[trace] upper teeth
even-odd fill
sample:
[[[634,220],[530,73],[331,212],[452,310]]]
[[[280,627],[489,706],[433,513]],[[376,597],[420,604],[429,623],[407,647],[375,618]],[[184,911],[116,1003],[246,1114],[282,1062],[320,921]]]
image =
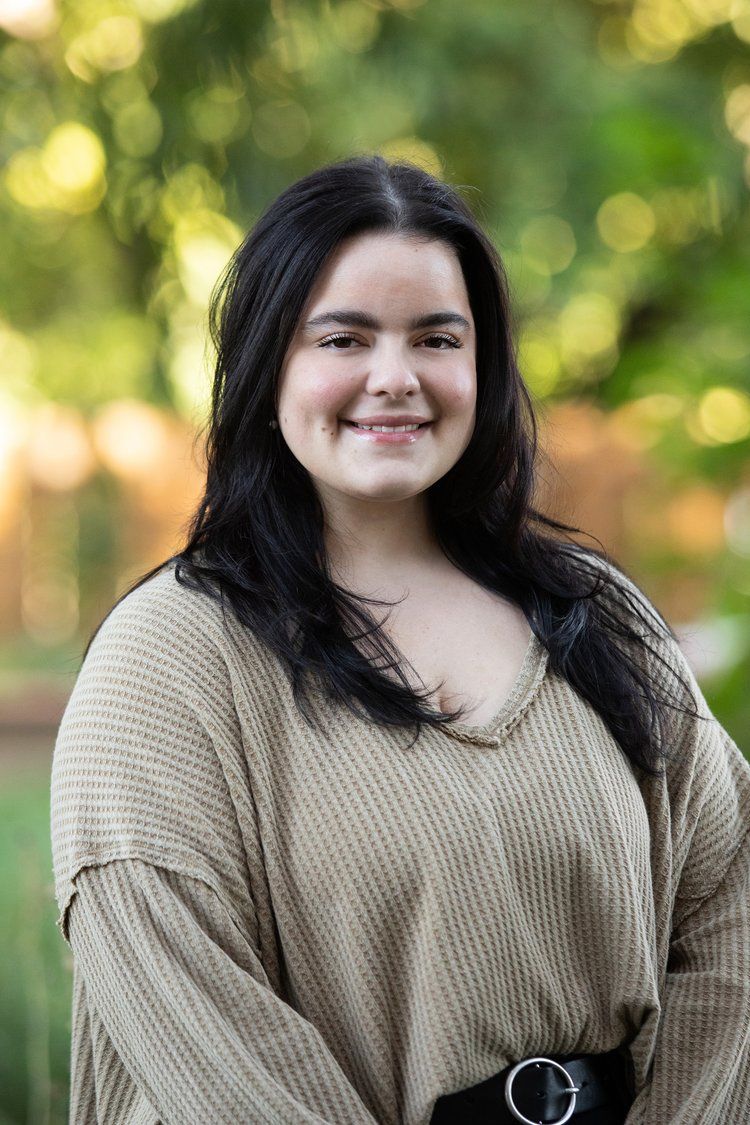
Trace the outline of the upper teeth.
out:
[[[381,425],[368,425],[360,424],[355,422],[354,425],[358,428],[380,432],[400,432],[413,431],[419,428],[419,424],[413,424],[398,426],[397,427]]]

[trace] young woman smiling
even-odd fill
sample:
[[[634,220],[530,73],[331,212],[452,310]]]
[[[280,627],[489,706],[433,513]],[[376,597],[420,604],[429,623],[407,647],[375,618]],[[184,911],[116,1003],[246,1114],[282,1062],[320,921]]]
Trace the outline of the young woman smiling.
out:
[[[426,501],[428,490],[451,470],[469,445],[476,422],[476,329],[456,250],[444,241],[377,230],[345,239],[321,272],[281,368],[278,392],[278,422],[285,445],[309,476],[324,507],[327,564],[344,586],[363,593],[375,592],[397,605],[389,620],[389,634],[407,660],[402,670],[416,674],[422,685],[441,681],[433,701],[437,710],[447,711],[458,702],[471,700],[468,713],[478,725],[491,718],[511,690],[532,633],[521,609],[497,592],[484,588],[445,557],[432,527]]]
[[[321,1123],[399,1125],[571,1120],[582,1125],[738,1124],[750,1118],[750,765],[710,711],[672,630],[641,590],[605,553],[585,549],[564,533],[577,531],[535,509],[536,427],[531,400],[516,365],[507,284],[497,253],[457,191],[417,168],[368,155],[318,169],[279,195],[240,246],[211,305],[217,364],[209,431],[206,490],[181,551],[150,571],[119,599],[90,641],[57,738],[52,779],[52,834],[60,928],[74,954],[71,1121]]]

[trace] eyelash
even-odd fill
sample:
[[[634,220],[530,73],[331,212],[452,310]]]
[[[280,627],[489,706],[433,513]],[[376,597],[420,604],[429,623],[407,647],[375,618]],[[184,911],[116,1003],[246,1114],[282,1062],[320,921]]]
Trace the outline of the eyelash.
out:
[[[459,348],[463,345],[453,337],[446,334],[433,334],[425,339],[430,340],[438,339],[443,341],[453,348]],[[337,340],[343,339],[356,341],[355,337],[347,333],[337,333],[328,337],[324,340],[320,342],[319,347],[323,348]],[[332,349],[335,350],[347,351],[352,349]],[[432,350],[443,350],[441,349],[429,349]]]

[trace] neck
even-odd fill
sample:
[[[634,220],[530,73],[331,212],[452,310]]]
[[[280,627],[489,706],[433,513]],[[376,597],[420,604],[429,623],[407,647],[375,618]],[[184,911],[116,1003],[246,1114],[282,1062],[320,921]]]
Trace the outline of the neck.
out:
[[[361,592],[402,583],[407,576],[446,560],[433,533],[424,496],[420,495],[404,500],[370,501],[337,497],[335,509],[325,504],[326,517],[325,538],[326,551],[334,580],[347,587]]]

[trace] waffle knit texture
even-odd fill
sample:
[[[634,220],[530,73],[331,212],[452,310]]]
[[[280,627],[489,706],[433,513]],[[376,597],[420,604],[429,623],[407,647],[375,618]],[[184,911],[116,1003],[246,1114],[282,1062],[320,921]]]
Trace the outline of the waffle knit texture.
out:
[[[297,710],[282,664],[211,598],[178,585],[172,563],[117,605],[90,647],[60,724],[52,768],[51,821],[59,929],[73,951],[70,1125],[204,1125],[219,1122],[255,1125],[427,1125],[437,1097],[473,1085],[527,1056],[624,1049],[633,1060],[636,1096],[627,1125],[748,1125],[750,1109],[750,764],[708,708],[686,659],[674,640],[651,641],[689,681],[704,722],[680,713],[664,777],[653,779],[631,766],[595,710],[549,667],[547,651],[533,634],[512,691],[489,724],[424,728],[412,747],[413,730],[377,726],[316,691],[314,706],[326,730],[312,730]]]

